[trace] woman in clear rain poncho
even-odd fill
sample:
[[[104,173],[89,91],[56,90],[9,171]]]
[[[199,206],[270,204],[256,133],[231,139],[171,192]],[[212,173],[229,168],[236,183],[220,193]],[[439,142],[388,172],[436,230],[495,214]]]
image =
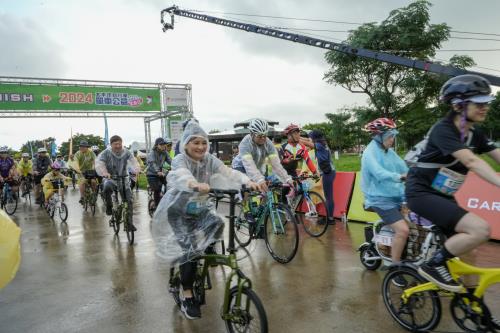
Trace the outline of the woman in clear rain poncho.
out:
[[[224,220],[215,212],[215,207],[207,194],[211,187],[239,189],[244,184],[255,190],[258,186],[242,173],[225,166],[223,162],[208,153],[208,136],[195,120],[187,123],[180,142],[180,154],[176,156],[172,162],[172,169],[168,175],[167,180],[168,187],[166,193],[161,200],[153,218],[153,236],[156,243],[158,256],[167,261],[172,265],[179,264],[180,273],[184,299],[182,300],[181,309],[188,319],[201,317],[199,306],[192,295],[193,284],[197,266],[196,258],[205,252],[213,251],[211,244],[222,239],[222,235]]]

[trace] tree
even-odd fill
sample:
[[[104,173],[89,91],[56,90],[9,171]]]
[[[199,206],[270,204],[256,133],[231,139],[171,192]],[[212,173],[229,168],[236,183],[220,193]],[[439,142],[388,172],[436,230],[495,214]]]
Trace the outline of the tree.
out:
[[[490,137],[491,139],[496,140],[500,139],[500,92],[498,92],[495,97],[495,100],[491,103],[489,111],[485,122],[481,126],[484,130],[486,135]]]
[[[51,143],[55,142],[55,138],[51,137],[49,137],[45,139],[40,139],[30,140],[22,145],[20,151],[22,153],[36,154],[38,149],[41,148],[46,148],[50,153]]]
[[[84,134],[78,133],[73,136],[73,154],[78,150],[78,146],[81,141],[87,141],[90,146],[98,146],[100,150],[105,150],[104,141],[102,137],[90,134]],[[69,155],[69,148],[70,138],[68,141],[62,142],[59,152],[64,156]]]
[[[379,61],[363,58],[334,51],[330,51],[325,54],[326,61],[331,65],[331,69],[325,74],[324,79],[329,83],[338,85],[354,93],[362,93],[367,95],[369,106],[375,109],[381,117],[389,117],[397,119],[416,108],[420,109],[435,102],[440,87],[447,78],[442,76]],[[441,44],[449,38],[451,28],[445,24],[430,24],[429,8],[431,4],[425,0],[419,0],[405,7],[391,11],[388,18],[379,24],[373,23],[367,23],[350,32],[346,42],[352,46],[381,51],[401,56],[424,60],[433,59]],[[473,65],[473,60],[466,56],[455,56],[450,59],[449,64],[463,68]]]

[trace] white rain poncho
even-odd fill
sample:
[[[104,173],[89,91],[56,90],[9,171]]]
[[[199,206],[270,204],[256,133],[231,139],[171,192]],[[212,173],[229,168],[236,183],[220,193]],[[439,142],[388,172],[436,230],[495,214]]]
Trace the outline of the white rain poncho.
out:
[[[208,136],[198,124],[190,121],[184,131],[180,146],[181,154],[176,156],[172,162],[172,169],[167,177],[167,191],[160,202],[153,218],[153,237],[156,243],[158,256],[171,264],[182,264],[192,260],[204,253],[205,249],[214,242],[222,239],[223,225],[223,218],[217,214],[214,203],[209,196],[195,192],[188,185],[194,182],[201,183],[208,183],[212,188],[223,189],[238,189],[251,180],[246,175],[227,167],[218,159],[207,152],[201,161],[197,161],[188,156],[184,149],[185,145],[192,139],[196,137],[202,137],[208,141]]]
[[[128,175],[128,171],[134,171],[134,173],[138,173],[140,170],[140,166],[135,158],[132,153],[125,149],[118,153],[113,152],[110,146],[99,154],[95,161],[95,170],[99,176],[104,176],[106,172],[107,172],[113,176],[124,176]]]
[[[282,182],[287,182],[291,181],[291,178],[281,164],[277,151],[269,138],[267,138],[264,145],[257,145],[253,140],[251,134],[247,134],[242,140],[239,145],[239,154],[241,157],[241,163],[250,179],[258,183],[263,182],[265,179],[263,175],[265,167],[266,159],[267,158],[271,164],[274,172]]]

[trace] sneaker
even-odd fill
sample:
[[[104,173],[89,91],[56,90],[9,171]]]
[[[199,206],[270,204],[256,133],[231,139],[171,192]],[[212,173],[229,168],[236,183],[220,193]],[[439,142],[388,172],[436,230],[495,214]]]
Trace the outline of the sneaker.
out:
[[[391,281],[396,287],[405,288],[407,286],[407,282],[405,278],[403,276],[399,275],[398,275],[393,279]]]
[[[200,307],[194,297],[189,297],[191,298],[186,298],[181,301],[181,309],[182,313],[186,316],[187,319],[196,319],[201,318],[201,312]]]
[[[429,281],[434,283],[443,289],[453,292],[459,292],[462,290],[463,286],[455,281],[452,277],[445,263],[440,265],[433,266],[426,263],[424,263],[419,267],[418,272],[421,276]]]
[[[112,206],[106,206],[106,215],[111,216],[112,214]]]

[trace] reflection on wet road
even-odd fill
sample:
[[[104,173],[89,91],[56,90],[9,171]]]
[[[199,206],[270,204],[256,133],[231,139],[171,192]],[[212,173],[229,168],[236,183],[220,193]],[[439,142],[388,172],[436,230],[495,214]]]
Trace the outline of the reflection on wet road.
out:
[[[80,207],[76,190],[70,190],[67,199],[69,214],[67,224],[50,220],[45,212],[36,206],[21,204],[14,218],[22,229],[22,264],[14,281],[0,292],[0,332],[224,332],[225,327],[219,313],[223,298],[223,281],[226,272],[217,266],[210,272],[215,287],[207,293],[207,305],[202,307],[202,320],[188,321],[181,315],[167,290],[168,268],[156,258],[154,244],[152,240],[150,219],[146,211],[148,195],[144,192],[136,193],[134,220],[138,229],[134,246],[130,247],[123,231],[117,238],[109,226],[102,202],[99,202],[95,218]],[[253,282],[255,290],[263,302],[269,319],[270,332],[403,332],[391,318],[385,309],[380,292],[383,271],[370,272],[365,270],[358,260],[357,246],[363,242],[363,224],[350,223],[348,228],[339,223],[318,239],[309,237],[302,231],[298,253],[291,263],[284,265],[275,262],[268,253],[263,240],[254,241],[249,247],[250,256],[240,261],[241,269]],[[499,244],[489,242],[468,259],[480,265],[500,267]],[[443,318],[438,330],[459,331],[449,316],[448,300],[443,300]],[[490,307],[500,309],[500,288],[492,289]],[[246,255],[244,251],[238,251],[239,258]]]

